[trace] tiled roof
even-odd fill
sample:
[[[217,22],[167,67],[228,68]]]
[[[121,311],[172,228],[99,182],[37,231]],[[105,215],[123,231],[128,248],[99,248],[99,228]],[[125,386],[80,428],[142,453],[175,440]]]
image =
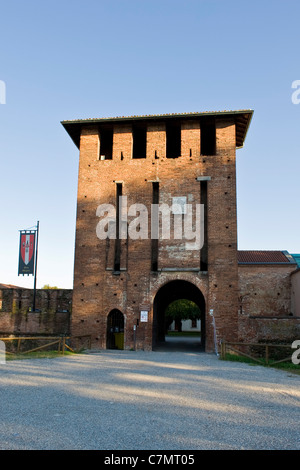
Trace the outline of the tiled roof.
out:
[[[253,251],[243,250],[238,252],[238,260],[239,264],[291,264],[289,263],[295,264],[295,260],[293,258],[288,252],[284,251],[275,251],[267,250]]]

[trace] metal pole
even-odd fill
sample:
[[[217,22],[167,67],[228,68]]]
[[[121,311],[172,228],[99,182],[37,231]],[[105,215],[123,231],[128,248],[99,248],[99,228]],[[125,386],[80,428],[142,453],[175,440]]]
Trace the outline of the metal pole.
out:
[[[212,317],[212,321],[214,333],[214,337],[215,351],[217,356],[219,357],[217,342],[217,336],[216,325],[214,316],[214,312],[213,309],[210,309],[210,316]]]
[[[33,302],[33,312],[35,312],[36,300],[36,288],[37,270],[37,263],[38,249],[38,245],[39,227],[39,221],[37,222],[36,239],[36,248],[35,259],[34,278],[34,283]]]
[[[137,329],[136,325],[133,326],[134,338],[134,351],[136,351],[136,327]]]

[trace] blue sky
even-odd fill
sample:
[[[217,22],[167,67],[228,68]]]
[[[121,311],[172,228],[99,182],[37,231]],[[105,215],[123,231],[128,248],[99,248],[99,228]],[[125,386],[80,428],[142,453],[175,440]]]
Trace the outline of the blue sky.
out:
[[[237,151],[238,249],[254,249],[287,250],[292,253],[300,252],[299,181],[299,153],[300,105],[292,104],[292,82],[299,79],[300,0],[261,0],[257,1],[233,0],[138,0],[67,0],[37,1],[11,0],[1,4],[0,52],[0,79],[6,86],[6,104],[0,104],[0,204],[1,221],[0,244],[0,282],[33,288],[33,277],[18,276],[19,230],[33,226],[40,220],[40,230],[37,287],[47,284],[72,289],[75,231],[78,163],[79,152],[59,122],[66,119],[127,115],[212,111],[252,108],[254,113],[244,148]]]

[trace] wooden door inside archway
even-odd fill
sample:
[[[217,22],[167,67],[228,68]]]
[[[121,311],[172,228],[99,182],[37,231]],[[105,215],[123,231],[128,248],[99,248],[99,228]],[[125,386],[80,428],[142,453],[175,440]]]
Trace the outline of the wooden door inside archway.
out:
[[[107,332],[106,349],[124,349],[124,316],[121,311],[117,309],[113,309],[109,314],[107,318]]]

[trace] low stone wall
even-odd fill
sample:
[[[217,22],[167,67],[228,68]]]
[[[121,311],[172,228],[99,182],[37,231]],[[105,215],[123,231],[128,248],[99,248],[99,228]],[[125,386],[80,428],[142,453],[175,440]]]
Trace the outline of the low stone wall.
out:
[[[245,315],[261,317],[287,317],[292,314],[291,297],[291,273],[294,269],[294,265],[239,265],[239,312]]]
[[[295,303],[292,302],[291,275],[294,269],[294,265],[239,265],[239,315],[238,319],[239,331],[239,341],[249,343],[266,342],[290,344],[293,340],[300,339],[300,316],[296,315]]]
[[[260,317],[239,315],[239,340],[246,343],[255,343],[259,342],[285,344],[289,344],[296,340],[300,340],[300,317]]]
[[[71,312],[72,300],[72,289],[36,289],[36,310],[43,312]],[[1,289],[0,287],[0,312],[25,313],[29,312],[32,308],[33,302],[33,296],[34,292],[33,289],[19,288],[7,288]]]
[[[36,292],[36,311],[32,312],[33,296],[33,290],[29,289],[10,288],[0,289],[0,326],[0,335],[7,335],[70,335],[70,326],[72,298],[72,290],[60,289],[38,289]]]
[[[300,317],[300,268],[299,268],[291,274],[291,298],[292,296],[291,303],[291,309],[294,315]]]
[[[0,312],[0,333],[2,336],[9,335],[27,336],[44,335],[70,335],[70,312],[58,312],[52,313],[32,312],[22,313]]]

